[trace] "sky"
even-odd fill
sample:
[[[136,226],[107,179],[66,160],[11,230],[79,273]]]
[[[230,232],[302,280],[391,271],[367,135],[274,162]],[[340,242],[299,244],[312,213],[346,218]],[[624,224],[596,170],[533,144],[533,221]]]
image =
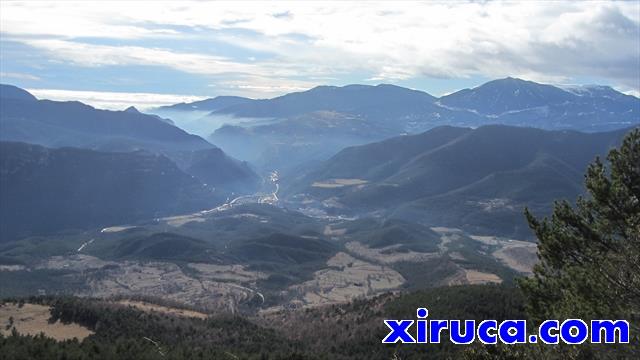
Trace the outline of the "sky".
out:
[[[425,91],[436,96],[479,85],[489,80],[510,76],[557,85],[604,84],[629,94],[640,95],[640,1],[614,2],[581,1],[577,2],[549,1],[497,2],[490,1],[408,2],[274,2],[66,1],[22,1],[1,0],[0,5],[0,81],[29,89],[36,97],[60,100],[79,100],[101,108],[120,109],[132,105],[144,108],[223,95],[237,95],[255,98],[268,98],[321,85],[372,84],[389,83]]]

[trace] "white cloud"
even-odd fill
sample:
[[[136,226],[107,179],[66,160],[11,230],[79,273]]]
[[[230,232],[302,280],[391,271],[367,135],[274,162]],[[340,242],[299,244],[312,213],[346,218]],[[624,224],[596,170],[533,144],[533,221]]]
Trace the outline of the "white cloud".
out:
[[[37,81],[41,80],[39,77],[31,74],[22,73],[8,72],[0,72],[0,77],[4,82],[4,78],[8,78],[26,80]]]
[[[403,2],[399,3],[315,2],[105,2],[3,2],[0,30],[8,37],[49,51],[50,56],[85,66],[102,66],[122,64],[143,64],[165,66],[192,73],[211,75],[234,73],[238,75],[233,81],[244,81],[245,86],[262,86],[248,83],[259,75],[280,83],[303,77],[339,77],[344,74],[365,73],[368,78],[386,81],[408,79],[422,76],[463,78],[472,76],[499,77],[510,75],[560,82],[579,77],[602,78],[637,89],[640,82],[640,47],[640,2],[533,2]],[[273,57],[267,61],[258,59],[246,62],[231,61],[223,52],[217,56],[138,46],[90,45],[82,42],[83,37],[126,39],[209,37],[251,50],[272,53]],[[246,30],[223,33],[218,30]]]
[[[282,94],[307,90],[317,85],[317,82],[311,81],[306,81],[291,79],[276,79],[263,76],[251,76],[238,79],[225,79],[209,85],[209,87],[214,88],[217,94],[222,94],[237,95],[254,98],[271,98]]]
[[[185,72],[214,75],[228,73],[251,73],[257,70],[257,65],[230,62],[223,57],[191,53],[179,53],[164,49],[135,46],[117,46],[88,44],[65,40],[49,39],[29,40],[23,40],[27,45],[47,51],[51,57],[85,66],[124,65],[155,65],[171,67]]]
[[[2,11],[0,29],[5,34],[14,35],[76,37],[103,37],[123,39],[177,35],[174,30],[163,28],[148,29],[144,23],[145,14],[152,3],[142,4],[136,4],[120,1],[6,1],[2,3]],[[127,16],[128,12],[135,16]]]
[[[143,110],[154,107],[174,104],[182,102],[190,102],[204,99],[204,97],[198,96],[171,94],[140,93],[118,92],[80,91],[53,89],[26,89],[39,99],[45,99],[59,101],[79,101],[101,109],[116,110],[123,110],[130,106],[136,106],[139,110]]]

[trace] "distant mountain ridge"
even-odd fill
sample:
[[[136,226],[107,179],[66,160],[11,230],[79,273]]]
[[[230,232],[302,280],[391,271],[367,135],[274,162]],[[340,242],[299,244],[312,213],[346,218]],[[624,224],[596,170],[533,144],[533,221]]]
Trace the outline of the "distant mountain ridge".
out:
[[[342,87],[330,86],[318,86],[306,91],[291,93],[271,99],[256,100],[249,102],[223,108],[214,112],[214,114],[232,114],[236,116],[249,118],[260,117],[275,117],[280,118],[294,116],[316,111],[328,111],[352,113],[365,113],[370,116],[374,116],[378,112],[383,113],[388,110],[396,111],[396,107],[406,107],[405,111],[410,110],[423,110],[428,111],[435,98],[424,92],[386,84],[376,86],[360,85],[347,85]]]
[[[437,124],[447,124],[454,120],[453,111],[436,106],[434,97],[424,92],[384,84],[375,86],[359,85],[350,85],[342,87],[322,86],[303,92],[288,94],[277,98],[236,105],[213,112],[208,116],[227,116],[231,115],[248,118],[262,117],[275,119],[268,124],[260,124],[252,126],[230,125],[219,129],[211,135],[210,139],[219,144],[233,155],[254,162],[260,168],[274,167],[281,170],[319,160],[324,160],[344,147],[376,141],[403,133],[423,131],[430,127],[427,119],[437,119]],[[470,125],[478,115],[465,111]],[[252,153],[260,156],[247,157],[247,149]]]
[[[257,101],[252,99],[238,96],[218,96],[218,97],[201,100],[188,103],[180,103],[172,105],[158,107],[157,109],[161,111],[215,111],[232,106]]]
[[[396,137],[383,141],[345,149],[314,170],[301,177],[284,190],[286,196],[305,194],[320,200],[333,199],[339,213],[341,205],[355,213],[384,209],[385,216],[424,223],[430,226],[453,226],[483,234],[498,234],[506,236],[530,236],[522,215],[523,207],[527,206],[540,213],[547,213],[549,205],[557,198],[573,199],[583,191],[583,174],[586,167],[597,155],[604,156],[610,148],[618,144],[628,129],[609,132],[590,134],[571,131],[554,131],[499,125],[492,125],[474,129],[439,127],[417,135]]]
[[[491,81],[472,89],[466,89],[438,98],[424,92],[391,85],[376,85],[319,86],[306,91],[291,93],[271,99],[252,100],[218,109],[201,118],[202,125],[216,117],[229,119],[229,125],[213,132],[209,139],[222,146],[234,156],[254,162],[260,168],[280,166],[290,160],[278,154],[296,154],[296,166],[311,161],[324,160],[346,147],[404,134],[415,134],[440,126],[480,127],[486,125],[497,124],[553,130],[576,130],[586,132],[610,131],[629,127],[640,123],[640,99],[619,92],[607,86],[558,87],[514,78],[506,78]],[[269,119],[269,123],[237,124],[233,122],[233,118]],[[353,119],[352,121],[328,122],[319,114],[331,114],[334,119]],[[265,154],[265,156],[246,156],[249,148],[253,154]],[[328,140],[322,136],[328,133],[337,134]],[[238,144],[250,144],[245,149]]]
[[[425,92],[386,84],[375,85],[319,86],[306,91],[291,93],[270,99],[253,100],[243,98],[238,103],[217,107],[210,115],[232,115],[245,118],[288,118],[318,111],[328,111],[345,113],[373,120],[394,121],[404,118],[412,118],[416,123],[400,123],[398,131],[414,132],[441,125],[464,126],[478,126],[490,124],[508,124],[549,129],[570,129],[586,131],[600,131],[626,127],[640,121],[640,99],[619,92],[610,87],[597,85],[566,87],[560,87],[509,77],[488,82],[472,89],[465,89],[437,98]],[[222,97],[186,104],[173,105],[176,109],[187,110],[191,107],[201,108],[199,104],[210,102],[219,104]]]
[[[557,87],[514,78],[507,78],[488,82],[473,89],[465,89],[443,97],[438,100],[438,104],[455,109],[462,109],[475,112],[487,118],[485,124],[491,123],[535,127],[545,129],[569,129],[592,132],[610,130],[627,127],[640,122],[640,99],[619,92],[607,86],[587,86],[564,89]]]
[[[110,111],[97,109],[79,102],[62,102],[37,99],[26,91],[10,85],[0,85],[0,141],[22,142],[51,148],[68,147],[87,149],[103,152],[127,152],[144,151],[167,156],[183,171],[218,189],[221,197],[223,193],[239,192],[243,193],[255,191],[260,179],[247,164],[227,156],[224,152],[201,137],[190,134],[157,116],[140,113],[134,106],[122,111]]]
[[[255,101],[255,100],[239,96],[217,96],[214,98],[195,101],[188,103],[182,103],[164,106],[161,106],[157,109],[165,111],[167,110],[188,111],[214,111],[237,105],[244,104]]]
[[[143,114],[133,110],[117,111],[100,110],[79,102],[61,102],[46,100],[38,100],[25,91],[9,85],[0,85],[0,125],[3,130],[0,134],[0,141],[19,141],[53,147],[62,146],[70,146],[110,151],[131,151],[142,149],[153,151],[172,150],[196,150],[214,147],[203,139],[187,133],[182,130],[163,121],[156,116]],[[13,96],[19,92],[23,96]]]
[[[51,149],[36,145],[12,142],[0,142],[0,237],[0,241],[15,240],[22,236],[43,234],[73,228],[84,228],[129,223],[172,214],[190,212],[212,207],[224,200],[212,187],[203,186],[201,182],[182,171],[168,158],[142,151],[129,153],[110,153],[74,148]]]
[[[504,79],[490,81],[478,87],[471,89],[464,89],[442,97],[439,99],[438,103],[451,107],[469,110],[483,115],[496,116],[509,111],[513,111],[537,107],[555,103],[561,103],[566,101],[570,101],[576,96],[557,87],[509,77]]]
[[[37,98],[25,90],[22,89],[15,86],[9,85],[0,84],[0,98],[9,99],[29,101],[37,101]]]

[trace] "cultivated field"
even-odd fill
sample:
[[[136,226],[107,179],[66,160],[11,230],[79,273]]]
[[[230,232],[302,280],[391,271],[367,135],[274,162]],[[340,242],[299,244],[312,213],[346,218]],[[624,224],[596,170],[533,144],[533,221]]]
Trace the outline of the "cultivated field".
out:
[[[469,237],[484,244],[498,247],[498,249],[492,252],[492,256],[510,268],[526,275],[532,274],[533,267],[537,262],[537,246],[535,243],[517,240],[507,239],[503,239],[492,236],[476,236],[472,235]]]
[[[46,336],[54,339],[60,341],[76,338],[81,340],[94,333],[88,329],[77,324],[64,324],[59,321],[53,323],[49,323],[50,313],[50,307],[36,304],[25,304],[21,306],[11,303],[5,303],[0,306],[0,333],[6,336],[10,335],[14,327],[19,334],[35,336],[42,333]]]
[[[209,316],[204,313],[196,311],[177,308],[158,305],[152,303],[140,301],[128,300],[122,300],[117,302],[117,303],[121,305],[128,306],[147,312],[154,312],[166,314],[175,315],[181,317],[205,319]]]
[[[455,285],[465,285],[469,284],[471,285],[480,284],[497,283],[501,283],[502,279],[498,276],[494,274],[480,271],[460,268],[455,274],[448,278],[442,282],[450,286]]]
[[[369,182],[362,179],[330,179],[325,181],[317,182],[312,183],[312,187],[321,188],[339,188],[349,186],[363,185]]]
[[[315,306],[345,302],[361,297],[372,296],[385,291],[396,289],[402,285],[405,281],[401,274],[389,267],[382,265],[377,265],[357,259],[344,252],[340,252],[327,261],[328,268],[320,270],[314,273],[314,278],[304,283],[293,286],[287,291],[295,296],[292,305],[306,306]]]
[[[399,262],[422,262],[439,256],[439,253],[427,253],[411,251],[399,252],[392,251],[402,246],[400,245],[393,245],[381,248],[371,248],[358,242],[354,241],[346,244],[346,247],[351,253],[368,261],[384,264],[391,264]]]

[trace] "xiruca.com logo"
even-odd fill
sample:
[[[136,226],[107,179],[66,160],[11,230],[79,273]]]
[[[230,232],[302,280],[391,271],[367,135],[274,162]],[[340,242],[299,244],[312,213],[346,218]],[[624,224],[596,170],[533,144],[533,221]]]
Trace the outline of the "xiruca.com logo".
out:
[[[561,322],[557,320],[547,320],[540,324],[535,334],[527,334],[527,320],[505,320],[499,323],[495,320],[485,320],[478,323],[474,320],[427,320],[429,313],[426,308],[417,308],[417,320],[383,320],[390,330],[381,343],[439,343],[443,340],[442,331],[448,331],[450,341],[455,344],[469,344],[477,340],[485,344],[496,344],[500,341],[505,344],[537,343],[539,341],[546,344],[558,344],[562,342],[568,344],[581,344],[587,341],[591,343],[620,344],[629,344],[630,333],[628,320],[591,320],[590,324],[580,319],[568,319]]]

